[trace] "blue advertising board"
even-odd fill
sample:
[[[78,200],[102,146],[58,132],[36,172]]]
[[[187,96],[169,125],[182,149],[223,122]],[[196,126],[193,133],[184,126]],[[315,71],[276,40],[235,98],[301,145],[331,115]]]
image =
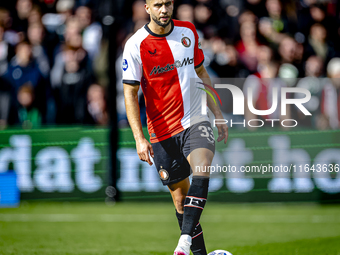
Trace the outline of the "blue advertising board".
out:
[[[15,207],[19,205],[20,197],[20,192],[17,186],[17,177],[15,172],[13,171],[9,171],[5,173],[0,173],[0,207]]]

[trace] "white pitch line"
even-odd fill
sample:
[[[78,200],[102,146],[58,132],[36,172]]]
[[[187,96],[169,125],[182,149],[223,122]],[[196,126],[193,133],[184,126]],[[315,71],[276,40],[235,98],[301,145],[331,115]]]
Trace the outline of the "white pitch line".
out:
[[[127,214],[54,214],[0,214],[0,222],[152,222],[172,222],[177,221],[173,215]],[[252,223],[336,223],[340,223],[340,217],[337,215],[263,215],[211,215],[213,216],[205,215],[201,218],[201,222],[224,223],[245,223],[243,222]]]

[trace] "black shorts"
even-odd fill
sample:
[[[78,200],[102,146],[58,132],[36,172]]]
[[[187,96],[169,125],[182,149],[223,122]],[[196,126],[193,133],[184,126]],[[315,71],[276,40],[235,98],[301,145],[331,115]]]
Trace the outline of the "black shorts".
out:
[[[191,173],[191,169],[186,157],[194,150],[198,148],[206,148],[210,150],[214,153],[215,151],[215,140],[212,128],[210,122],[205,121],[196,124],[169,138],[160,142],[152,143],[154,154],[154,162],[163,185],[167,185],[181,181],[188,177]]]

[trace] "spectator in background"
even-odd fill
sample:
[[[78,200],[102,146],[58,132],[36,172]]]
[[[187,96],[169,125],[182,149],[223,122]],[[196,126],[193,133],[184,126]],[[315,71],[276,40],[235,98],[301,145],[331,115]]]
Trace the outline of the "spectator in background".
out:
[[[273,26],[273,21],[267,17],[260,18],[258,27],[259,28],[259,32],[264,38],[267,44],[271,44],[273,48],[276,48],[277,46],[282,40],[285,36],[285,35],[276,31]]]
[[[210,38],[215,35],[216,31],[216,26],[214,26],[213,20],[212,16],[213,12],[210,5],[208,4],[198,3],[194,8],[194,23],[197,30],[201,31],[204,35],[205,38]]]
[[[21,32],[22,34],[22,39],[23,39],[25,35],[23,34],[27,31],[28,25],[28,18],[33,7],[33,5],[32,0],[17,0],[16,7],[16,17],[14,17],[13,22],[13,29],[18,32]]]
[[[37,23],[41,23],[42,19],[42,15],[40,7],[37,5],[33,5],[33,6],[29,14],[27,19],[28,21],[28,25]]]
[[[305,66],[305,77],[312,77],[319,78],[323,76],[323,66],[324,64],[322,58],[321,58],[317,56],[313,55],[314,56],[310,56],[306,61]]]
[[[54,67],[51,72],[51,83],[54,91],[57,107],[57,122],[63,124],[84,123],[86,104],[86,93],[88,88],[92,81],[92,70],[87,53],[82,46],[82,38],[78,30],[77,31],[76,19],[69,23],[68,22],[65,36],[66,40],[66,44],[62,47],[62,51],[57,55]]]
[[[144,0],[137,0],[133,2],[132,7],[132,13],[131,17],[127,17],[127,18],[119,32],[117,36],[117,44],[121,46],[125,44],[126,38],[130,37],[133,32],[134,32],[136,27],[141,27],[147,23],[148,21],[149,23],[149,17],[144,8],[145,2]],[[123,48],[119,47],[118,50],[119,51],[117,55],[120,56],[122,49]]]
[[[54,47],[53,52],[53,64],[55,64],[55,62],[57,59],[58,54],[63,50],[63,46],[68,43],[68,42],[72,36],[77,34],[81,34],[81,30],[79,21],[75,16],[71,16],[66,20],[64,25],[62,25],[62,34],[61,34],[57,45]]]
[[[56,5],[56,8],[57,14],[61,16],[61,20],[67,21],[66,20],[70,17],[71,17],[73,13],[73,9],[75,4],[75,1],[73,0],[59,0]]]
[[[298,77],[298,75],[303,73],[300,59],[301,55],[302,54],[297,54],[299,45],[298,44],[292,37],[286,36],[282,39],[282,40],[279,45],[278,51],[280,59],[280,63],[282,64],[279,71],[279,76],[282,78],[287,78],[291,79],[292,78],[294,79]],[[291,82],[293,80],[286,80],[287,82]],[[294,84],[290,84],[291,87]],[[299,56],[299,58],[296,57]]]
[[[20,87],[18,91],[17,97],[18,107],[17,112],[18,116],[18,124],[20,124],[23,128],[27,128],[38,127],[42,124],[42,118],[41,114],[38,109],[39,108],[36,108],[34,103],[35,99],[35,95],[33,87],[28,83]]]
[[[243,3],[243,1],[235,0],[219,0],[219,4],[218,8],[216,5],[215,10],[216,14],[219,16],[218,31],[218,35],[224,38],[228,38],[234,41],[239,32],[239,25],[238,21],[239,15],[242,9]]]
[[[48,57],[47,56],[45,48],[42,44],[43,42],[44,32],[44,28],[42,24],[40,23],[31,23],[28,28],[27,35],[28,39],[32,46],[32,52],[33,56],[37,62],[40,72],[45,76],[43,77],[48,78],[50,70]]]
[[[142,20],[149,20],[149,17],[145,10],[144,5],[145,5],[145,1],[143,0],[138,0],[134,2],[132,6],[132,21],[134,24],[139,21]]]
[[[331,128],[332,129],[338,129],[340,126],[340,58],[334,58],[327,64],[327,72],[329,79],[325,85],[322,91],[321,104],[321,113],[318,119],[317,123],[317,127],[322,130]]]
[[[48,95],[49,85],[47,81],[41,73],[37,63],[32,56],[32,47],[30,43],[25,41],[18,44],[16,48],[16,54],[13,58],[9,64],[5,74],[4,73],[3,77],[10,86],[14,97],[16,102],[16,96],[21,86],[24,84],[30,83],[34,89],[36,97],[36,105],[41,113],[44,115],[46,114],[46,100],[48,100]]]
[[[308,40],[306,46],[305,45],[306,51],[306,55],[308,56],[312,55],[316,55],[322,59],[326,63],[332,58],[336,56],[334,49],[329,41],[327,41],[327,31],[325,27],[321,24],[320,23],[316,23],[311,26],[310,31],[310,35],[308,36]]]
[[[5,27],[0,23],[0,76],[2,76],[6,71],[10,60],[14,55],[14,50],[12,46],[4,40]]]
[[[244,9],[246,10],[250,10],[255,14],[257,18],[260,18],[266,15],[267,14],[265,5],[265,1],[261,0],[246,0],[244,5]]]
[[[240,78],[244,78],[248,76],[250,71],[246,68],[243,64],[239,62],[238,55],[237,51],[233,45],[226,45],[224,41],[220,38],[214,38],[211,40],[212,44],[212,49],[214,53],[214,56],[210,66],[217,75],[222,78],[229,78],[233,77]]]
[[[243,23],[242,22],[240,29],[240,34],[241,40],[236,43],[236,49],[239,55],[239,57],[241,61],[248,69],[251,73],[255,73],[257,70],[257,52],[259,44],[257,40],[256,33],[256,24],[248,21]]]
[[[314,4],[313,2],[310,6],[299,11],[298,16],[299,31],[301,31],[305,36],[307,39],[309,32],[310,34],[310,29],[313,24],[318,23],[326,27],[329,35],[328,38],[329,39],[334,43],[339,40],[338,39],[337,37],[339,36],[337,29],[338,22],[331,15],[327,15],[327,5],[322,3],[316,3],[316,0]]]
[[[32,45],[28,42],[25,41],[18,44],[16,48],[16,54],[9,64],[5,74],[4,73],[4,78],[10,83],[16,94],[20,87],[25,83],[29,82],[35,87],[38,85],[41,79],[41,74],[32,56]]]
[[[87,52],[88,53],[91,60],[93,60],[99,54],[102,36],[102,29],[101,25],[97,22],[94,22],[93,19],[92,15],[92,11],[89,7],[85,6],[81,6],[76,9],[75,14],[79,21],[81,32],[82,30],[83,43],[82,41],[83,47]]]
[[[305,77],[298,82],[296,87],[306,89],[311,92],[311,99],[303,105],[313,115],[309,116],[304,115],[301,111],[294,108],[294,110],[298,110],[293,112],[298,120],[299,124],[304,126],[311,127],[316,127],[317,118],[320,112],[320,108],[321,92],[323,88],[325,79],[321,79],[323,72],[323,61],[320,57],[316,56],[310,56],[307,60],[305,64]],[[301,93],[295,93],[295,98],[303,98],[306,96]]]
[[[279,0],[267,0],[265,5],[268,13],[268,16],[260,19],[259,26],[259,31],[262,36],[266,39],[267,43],[273,44],[273,47],[277,47],[277,46],[282,40],[286,35],[294,36],[297,31],[296,18],[295,12],[288,11],[291,15],[289,20],[287,17],[286,12],[284,12],[282,2]]]
[[[89,88],[87,92],[87,117],[85,121],[86,124],[105,125],[107,125],[109,120],[109,116],[107,106],[107,102],[105,90],[103,87],[97,84],[92,84]]]
[[[59,0],[56,4],[56,9],[57,13],[48,13],[44,14],[42,18],[42,22],[44,27],[44,37],[43,44],[45,48],[49,61],[50,67],[54,65],[55,58],[57,54],[61,51],[61,43],[65,42],[64,36],[66,28],[66,23],[72,16],[74,4],[74,0]],[[77,30],[80,31],[80,29]]]
[[[77,38],[81,37],[81,31],[79,21],[76,17],[72,16],[70,17],[69,17],[65,24],[65,28],[63,30],[62,39],[54,49],[53,58],[54,67],[57,67],[57,71],[58,70],[62,69],[62,65],[61,67],[59,66],[64,64],[64,63],[61,57],[64,46],[69,44],[72,39],[73,38]],[[59,78],[60,73],[56,73],[56,77],[52,77],[52,81]],[[82,47],[82,37],[80,42],[76,43],[75,47],[78,48],[80,44]],[[55,75],[52,70],[51,76]],[[72,41],[76,42],[76,39]]]
[[[257,64],[258,62],[257,70],[261,70],[263,66],[264,67],[267,66],[273,59],[273,51],[269,46],[265,45],[259,45],[257,49]]]
[[[20,38],[16,31],[13,30],[12,27],[13,20],[8,10],[0,7],[0,24],[2,24],[4,28],[4,32],[5,31],[3,36],[5,41],[9,43],[12,46],[14,46],[19,42]]]
[[[295,13],[295,11],[293,15],[290,15],[290,19],[288,19],[287,14],[288,13],[284,10],[283,5],[281,0],[266,0],[266,7],[270,21],[271,21],[273,30],[277,32],[278,33],[284,33],[292,35],[294,35],[296,31],[296,24],[295,19],[293,23],[292,17]],[[289,1],[286,1],[286,7],[288,7]],[[291,13],[290,11],[289,14]]]
[[[239,16],[238,21],[240,25],[246,22],[250,22],[256,24],[258,21],[258,19],[252,11],[248,10],[245,11]]]
[[[312,22],[321,22],[325,21],[326,17],[326,6],[323,4],[317,3],[313,3],[310,7],[310,14],[313,21],[309,21]]]
[[[56,12],[58,13],[48,13],[44,14],[42,18],[42,22],[46,28],[50,33],[57,33],[60,38],[63,38],[63,36],[66,24],[66,21],[72,16],[74,4],[74,0],[59,0],[56,4]]]
[[[188,21],[192,23],[194,23],[194,9],[192,5],[190,4],[182,4],[178,6],[177,11],[177,19],[181,20],[182,21]]]

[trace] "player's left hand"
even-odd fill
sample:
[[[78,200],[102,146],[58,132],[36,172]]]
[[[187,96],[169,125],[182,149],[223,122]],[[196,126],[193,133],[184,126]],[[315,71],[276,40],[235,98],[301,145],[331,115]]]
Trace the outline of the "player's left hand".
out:
[[[216,126],[218,130],[218,136],[219,134],[217,141],[218,142],[222,142],[220,141],[224,140],[224,144],[228,143],[227,142],[228,136],[228,128],[227,124],[216,124]]]

